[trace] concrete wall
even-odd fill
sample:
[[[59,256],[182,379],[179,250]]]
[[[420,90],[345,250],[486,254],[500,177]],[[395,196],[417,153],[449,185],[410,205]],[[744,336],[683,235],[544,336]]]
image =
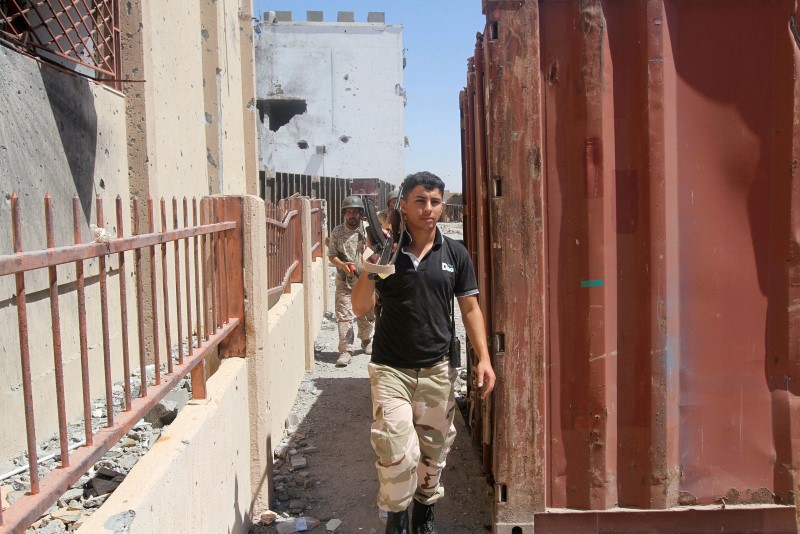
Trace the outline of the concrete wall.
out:
[[[149,534],[163,531],[166,525],[171,532],[212,532],[247,533],[250,524],[251,506],[249,447],[250,432],[248,404],[248,360],[234,358],[223,361],[219,369],[208,381],[208,400],[201,402],[190,402],[155,444],[149,453],[142,458],[104,505],[84,523],[78,532],[87,533],[120,532]]]
[[[325,278],[322,259],[318,259],[313,265],[307,284],[292,284],[292,291],[283,295],[279,301],[269,311],[269,366],[272,372],[270,397],[271,427],[270,434],[274,443],[280,440],[284,433],[286,419],[292,407],[299,387],[303,379],[306,369],[305,353],[306,349],[306,340],[310,340],[312,352],[315,339],[320,330],[324,313],[323,304],[324,297],[323,290]],[[311,292],[312,307],[307,313],[304,308],[304,292]],[[304,323],[311,326],[311,332],[306,332]]]
[[[264,22],[256,42],[257,93],[259,110],[260,170],[353,178],[380,178],[397,184],[404,176],[404,110],[402,26],[378,23]],[[301,100],[307,107],[305,112],[296,116],[276,131],[271,131],[268,117],[264,112],[269,102],[286,102],[290,100]]]
[[[312,273],[309,282],[309,290],[311,303],[310,316],[310,322],[311,332],[309,333],[312,343],[316,338],[320,332],[322,325],[322,321],[326,310],[325,295],[327,288],[327,270],[324,264],[323,258],[318,258],[313,262]]]
[[[227,1],[203,0],[201,13],[202,19],[203,89],[205,100],[206,149],[207,169],[211,191],[226,194],[257,193],[257,179],[255,165],[255,83],[253,57],[253,41],[252,10],[241,0]],[[253,150],[252,157],[241,157],[242,147],[246,147],[248,153]],[[240,39],[229,38],[240,34]]]
[[[271,417],[270,426],[270,433],[275,444],[283,436],[286,417],[291,410],[297,392],[305,373],[305,340],[303,296],[304,288],[302,284],[292,284],[291,292],[284,294],[279,301],[269,311],[269,367],[272,372],[270,398]]]
[[[76,194],[80,200],[79,221],[84,241],[91,241],[89,225],[96,223],[95,197],[99,195],[104,202],[108,230],[115,233],[115,197],[128,197],[127,142],[125,135],[125,99],[120,93],[0,47],[0,154],[0,254],[12,253],[10,201],[12,191],[19,195],[23,227],[21,235],[25,251],[46,248],[43,199],[47,192],[53,196],[56,245],[73,244],[72,199]],[[0,402],[5,412],[0,433],[0,468],[7,465],[6,460],[24,451],[25,441],[15,282],[13,275],[0,278]],[[25,275],[28,302],[29,330],[37,436],[40,440],[49,439],[57,430],[48,274],[46,269]],[[82,413],[75,267],[70,265],[58,268],[63,356],[68,387],[66,404],[69,420],[75,420]],[[101,394],[103,381],[102,334],[100,327],[98,263],[94,260],[85,263],[89,354],[93,397]],[[118,355],[120,350],[118,269],[115,258],[108,262],[110,329],[111,343]],[[137,354],[136,335],[131,335],[131,354]],[[123,202],[124,221],[129,221],[128,202]],[[135,318],[135,310],[129,298],[129,315]],[[128,289],[133,294],[133,278],[128,278]],[[115,370],[121,366],[120,358],[114,358]]]

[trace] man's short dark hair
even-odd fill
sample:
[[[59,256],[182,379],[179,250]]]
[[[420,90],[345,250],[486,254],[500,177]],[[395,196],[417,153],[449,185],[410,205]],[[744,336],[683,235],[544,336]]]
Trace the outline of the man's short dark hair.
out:
[[[445,190],[445,184],[439,177],[432,173],[425,171],[407,175],[401,186],[401,195],[404,199],[407,193],[419,185],[422,185],[426,190],[430,191],[435,189],[439,190],[442,196],[444,196]]]

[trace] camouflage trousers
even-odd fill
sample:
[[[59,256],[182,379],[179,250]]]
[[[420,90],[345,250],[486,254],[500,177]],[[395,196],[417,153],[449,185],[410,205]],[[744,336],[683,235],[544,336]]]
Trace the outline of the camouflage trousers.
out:
[[[433,504],[444,496],[444,488],[439,479],[446,464],[446,458],[457,434],[453,423],[456,405],[453,385],[457,373],[446,360],[432,367],[420,369],[403,369],[370,363],[368,367],[371,384],[373,411],[373,422],[371,428],[371,443],[378,457],[376,464],[380,486],[377,503],[380,509],[395,513],[406,509],[413,498],[424,504]]]
[[[358,337],[365,343],[370,341],[373,335],[375,317],[374,311],[370,311],[367,315],[361,318],[356,318],[353,312],[351,297],[352,289],[337,286],[335,296],[335,306],[336,318],[338,326],[339,339],[338,352],[344,352],[349,351],[354,339],[353,321],[355,320],[358,326]]]

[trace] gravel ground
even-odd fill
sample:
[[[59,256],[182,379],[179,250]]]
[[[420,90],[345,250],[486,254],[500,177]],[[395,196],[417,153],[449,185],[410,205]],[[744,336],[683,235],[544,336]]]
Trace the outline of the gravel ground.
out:
[[[337,338],[335,319],[329,310],[316,341],[314,370],[306,374],[288,421],[290,434],[275,450],[280,459],[275,464],[273,510],[278,519],[270,526],[254,525],[250,534],[294,533],[300,517],[310,528],[319,525],[314,531],[325,532],[325,526],[334,527],[337,534],[358,533],[382,533],[385,528],[379,518],[375,502],[378,486],[374,465],[375,457],[369,441],[371,417],[371,404],[367,365],[370,357],[357,350],[349,366],[342,368],[335,367]],[[436,507],[437,527],[441,534],[484,533],[491,530],[491,499],[477,452],[472,448],[468,431],[459,412],[455,418],[458,435],[443,475],[447,495]],[[461,240],[461,224],[442,224],[443,231],[450,237]],[[335,269],[329,270],[330,306],[333,307],[333,284]],[[465,347],[463,327],[456,313],[457,331]],[[466,372],[462,369],[455,391],[460,392]]]

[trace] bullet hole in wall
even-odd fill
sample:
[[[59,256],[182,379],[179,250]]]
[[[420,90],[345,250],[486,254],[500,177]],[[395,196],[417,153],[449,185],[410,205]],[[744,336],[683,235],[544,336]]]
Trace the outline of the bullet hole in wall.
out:
[[[302,140],[297,143],[297,144],[300,149],[308,149],[309,147],[308,141]]]
[[[342,143],[347,143],[352,138],[348,137],[350,136],[344,135],[339,138]]]

